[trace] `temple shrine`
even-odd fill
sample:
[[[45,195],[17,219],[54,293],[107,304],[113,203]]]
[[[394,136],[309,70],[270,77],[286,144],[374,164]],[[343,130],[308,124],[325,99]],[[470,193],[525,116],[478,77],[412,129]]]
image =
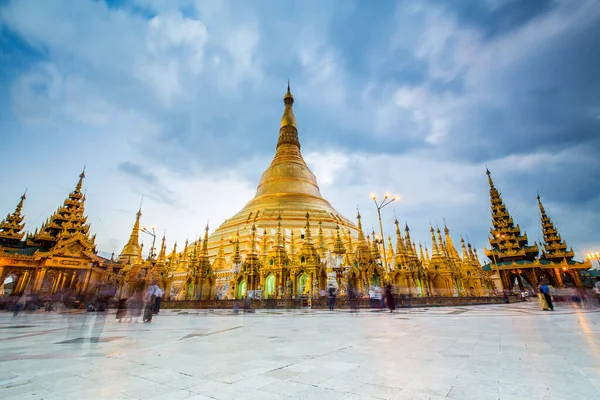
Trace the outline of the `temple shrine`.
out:
[[[321,194],[316,178],[303,159],[293,106],[294,98],[288,85],[274,158],[261,177],[254,197],[239,211],[211,232],[207,225],[198,239],[178,250],[176,243],[170,251],[163,236],[158,253],[152,246],[146,257],[139,239],[142,210],[137,211],[129,239],[118,256],[109,259],[98,256],[84,210],[85,196],[82,192],[83,171],[74,189],[60,207],[33,233],[24,232],[23,194],[14,212],[0,222],[0,282],[11,276],[15,293],[26,291],[42,294],[65,292],[81,295],[105,292],[127,297],[156,278],[172,300],[212,300],[251,297],[286,299],[319,297],[330,286],[337,287],[339,296],[347,296],[349,286],[357,296],[369,297],[388,283],[393,285],[397,293],[415,296],[486,296],[495,294],[502,289],[493,284],[493,276],[499,276],[504,288],[511,288],[516,281],[521,288],[524,281],[535,286],[541,277],[548,277],[554,286],[581,285],[578,271],[590,268],[589,262],[577,262],[548,217],[538,196],[545,242],[541,254],[537,244],[529,247],[527,237],[512,220],[487,170],[492,208],[491,250],[484,250],[491,262],[482,267],[476,250],[460,237],[460,250],[454,244],[449,229],[430,226],[431,240],[430,247],[414,243],[407,223],[403,227],[395,220],[395,246],[391,236],[380,238],[373,232],[365,234],[360,213],[356,217],[355,222],[337,212]]]

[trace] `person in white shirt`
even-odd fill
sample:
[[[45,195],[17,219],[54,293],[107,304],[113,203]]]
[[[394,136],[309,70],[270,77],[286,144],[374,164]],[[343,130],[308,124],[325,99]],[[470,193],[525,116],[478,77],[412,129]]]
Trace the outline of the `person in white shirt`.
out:
[[[154,314],[158,314],[160,310],[160,306],[162,298],[164,294],[164,292],[161,288],[157,286],[157,289],[155,293],[156,299],[155,297]]]

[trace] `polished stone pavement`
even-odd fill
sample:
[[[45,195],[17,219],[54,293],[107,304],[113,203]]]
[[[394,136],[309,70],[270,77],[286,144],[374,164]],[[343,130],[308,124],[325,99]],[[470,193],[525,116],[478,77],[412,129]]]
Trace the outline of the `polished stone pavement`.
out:
[[[88,313],[22,313],[14,319],[10,313],[0,312],[0,399],[12,399],[372,399],[600,399],[600,309],[582,309],[560,304],[554,312],[540,312],[537,301],[518,304],[400,310],[395,313],[363,311],[356,315],[343,311],[276,311],[234,315],[230,310],[200,311],[163,310],[151,324],[117,323],[113,312],[107,315]]]

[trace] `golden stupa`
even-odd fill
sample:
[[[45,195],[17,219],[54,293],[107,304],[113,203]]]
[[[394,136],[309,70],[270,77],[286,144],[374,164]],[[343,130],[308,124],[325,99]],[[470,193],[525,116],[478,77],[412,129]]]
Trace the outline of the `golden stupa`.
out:
[[[211,257],[216,255],[223,238],[228,245],[224,249],[227,256],[232,255],[233,245],[229,243],[237,234],[243,251],[249,249],[251,229],[254,224],[264,241],[264,233],[267,232],[267,240],[273,240],[279,216],[281,216],[281,225],[288,244],[292,230],[296,241],[303,234],[306,224],[306,216],[308,212],[313,229],[322,230],[324,240],[327,245],[332,245],[334,240],[332,233],[339,226],[346,235],[358,236],[355,224],[337,212],[322,196],[315,176],[306,164],[302,156],[295,116],[292,108],[294,100],[289,84],[284,99],[285,108],[281,120],[278,140],[275,155],[270,165],[262,175],[254,198],[247,203],[245,207],[218,227],[209,237],[208,249]]]

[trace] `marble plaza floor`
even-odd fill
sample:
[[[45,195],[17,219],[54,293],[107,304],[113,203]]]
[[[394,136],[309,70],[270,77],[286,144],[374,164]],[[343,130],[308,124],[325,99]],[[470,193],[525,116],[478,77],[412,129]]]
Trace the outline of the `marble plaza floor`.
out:
[[[554,312],[540,312],[537,301],[518,304],[402,310],[393,313],[362,311],[357,315],[344,311],[281,311],[234,315],[231,311],[162,311],[151,324],[116,322],[114,314],[23,312],[15,318],[8,312],[0,312],[0,399],[357,399],[600,399],[600,309],[582,309],[560,304]]]

